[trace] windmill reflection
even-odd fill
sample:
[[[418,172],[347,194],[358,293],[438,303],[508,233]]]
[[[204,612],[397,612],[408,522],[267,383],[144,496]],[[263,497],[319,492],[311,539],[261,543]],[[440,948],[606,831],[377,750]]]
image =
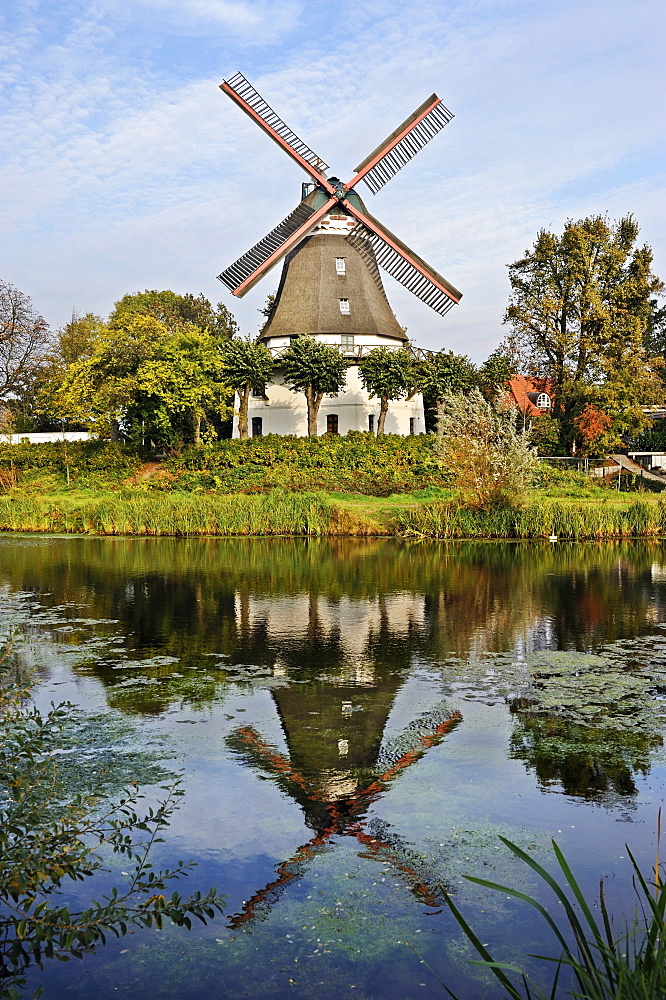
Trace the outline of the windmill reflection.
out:
[[[386,713],[378,734],[367,733],[367,725],[357,726],[366,750],[361,759],[355,754],[354,766],[344,766],[349,740],[338,740],[336,761],[321,748],[332,743],[323,729],[320,740],[314,740],[315,754],[305,760],[303,739],[292,742],[289,734],[299,730],[295,701],[308,702],[308,693],[289,689],[274,693],[291,753],[287,756],[269,743],[251,726],[239,727],[227,739],[228,744],[244,764],[270,778],[301,807],[313,836],[287,860],[278,865],[276,878],[255,893],[228,922],[228,927],[237,928],[261,915],[277,901],[286,885],[303,875],[309,862],[321,853],[331,849],[333,837],[353,837],[361,846],[360,856],[391,865],[419,902],[430,907],[439,907],[443,901],[442,889],[424,875],[420,859],[401,838],[391,835],[387,824],[366,825],[367,811],[387,790],[395,779],[420,759],[430,748],[439,744],[462,720],[461,714],[443,709],[418,719],[388,745],[380,748]],[[342,701],[342,712],[352,703]]]

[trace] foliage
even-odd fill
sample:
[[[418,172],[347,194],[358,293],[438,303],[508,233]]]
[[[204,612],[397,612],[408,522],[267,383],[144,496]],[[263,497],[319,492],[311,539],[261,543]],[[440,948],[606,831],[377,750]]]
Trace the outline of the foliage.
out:
[[[636,441],[636,449],[648,451],[661,451],[666,452],[666,420],[662,419],[658,419],[653,422],[651,426],[642,432],[638,437]]]
[[[499,348],[492,352],[478,370],[478,378],[479,386],[485,397],[491,401],[497,398],[498,394],[507,390],[511,379],[517,374],[516,367],[516,361],[507,350]]]
[[[52,341],[50,330],[45,320],[35,309],[29,297],[10,284],[0,280],[0,400],[5,408],[9,408],[13,427],[20,430],[33,425],[32,415],[36,381],[47,360]]]
[[[614,436],[638,432],[648,422],[642,408],[657,399],[660,389],[658,370],[649,358],[642,343],[653,317],[652,297],[662,289],[662,283],[652,272],[652,253],[649,247],[635,247],[639,229],[630,214],[614,223],[599,215],[575,222],[569,219],[561,237],[543,229],[524,257],[508,267],[512,291],[504,321],[513,329],[506,345],[530,374],[548,378],[554,385],[554,412],[562,427],[561,437],[570,447],[576,439],[575,418],[590,402],[611,416]]]
[[[409,352],[403,349],[392,349],[381,347],[371,350],[361,358],[359,365],[359,375],[362,383],[371,398],[378,398],[380,402],[380,412],[377,425],[377,436],[383,435],[389,403],[408,394],[412,395],[418,390],[414,385],[416,375],[413,357]]]
[[[236,392],[239,398],[238,426],[240,440],[248,439],[248,414],[249,398],[252,391],[265,394],[267,383],[271,380],[274,364],[270,351],[262,344],[250,339],[233,338],[226,342],[222,348],[222,376],[227,385]]]
[[[318,341],[311,337],[300,336],[293,339],[289,347],[281,356],[280,367],[283,372],[284,382],[292,391],[305,393],[307,402],[308,420],[308,436],[317,437],[317,418],[322,399],[326,395],[336,396],[345,385],[347,368],[347,362],[336,348]]]
[[[516,844],[504,837],[499,837],[505,846],[551,890],[557,902],[556,907],[546,907],[538,899],[515,888],[472,876],[464,876],[472,883],[526,903],[538,913],[557,940],[561,954],[554,956],[533,956],[548,963],[552,972],[550,989],[546,993],[530,981],[525,971],[513,965],[495,960],[448,895],[447,905],[480,956],[478,964],[490,971],[501,986],[503,995],[515,1000],[554,1000],[565,996],[598,1000],[649,1000],[666,995],[666,937],[663,932],[666,915],[666,887],[657,861],[654,884],[646,880],[628,846],[626,848],[632,867],[632,881],[638,898],[640,915],[636,912],[631,923],[625,920],[622,931],[614,930],[604,893],[604,879],[600,881],[599,903],[589,903],[556,841],[551,842],[559,870],[557,878]],[[571,976],[573,989],[559,987],[563,971]],[[448,994],[455,999],[455,995],[442,983]]]
[[[452,351],[442,351],[429,354],[414,364],[414,379],[417,391],[423,393],[426,425],[428,431],[436,431],[436,409],[446,393],[453,392],[469,392],[477,383],[477,375],[475,367],[466,355],[457,355]]]
[[[173,448],[183,440],[198,442],[202,418],[224,414],[226,390],[222,380],[222,363],[217,341],[212,335],[193,326],[181,326],[172,334],[163,322],[151,316],[127,311],[103,329],[88,354],[55,373],[44,388],[44,406],[65,419],[76,421],[116,439],[120,428],[135,444],[150,438],[157,447]]]
[[[531,443],[536,449],[538,454],[542,456],[559,456],[563,454],[564,448],[560,438],[560,423],[550,414],[544,414],[532,418],[529,433]]]
[[[234,318],[225,305],[219,302],[215,309],[206,297],[201,293],[196,297],[190,293],[181,295],[170,290],[158,291],[154,290],[125,295],[118,301],[109,317],[110,326],[125,327],[135,316],[150,316],[163,323],[171,333],[183,332],[192,327],[221,341],[229,339],[237,333],[237,325]]]
[[[575,540],[623,537],[658,537],[666,534],[666,506],[660,502],[633,501],[629,503],[611,503],[604,501],[542,501],[532,500],[520,508],[505,506],[486,509],[464,506],[452,501],[426,503],[397,513],[395,529],[398,534],[417,537],[456,538],[555,538]]]
[[[485,509],[496,506],[505,506],[517,503],[533,480],[536,471],[535,454],[529,443],[529,436],[517,430],[514,411],[486,401],[478,388],[468,395],[452,394],[445,398],[439,409],[438,437],[440,453],[453,474],[463,502],[470,506]]]
[[[165,800],[142,815],[135,810],[141,797],[131,785],[116,803],[108,803],[99,789],[81,790],[74,795],[61,783],[58,756],[79,721],[72,705],[53,706],[45,715],[28,702],[29,687],[11,662],[11,651],[5,648],[0,664],[0,992],[7,997],[18,996],[24,973],[32,962],[41,967],[46,959],[82,958],[84,953],[111,936],[119,937],[134,927],[161,927],[165,920],[190,927],[194,917],[205,923],[222,909],[222,898],[216,890],[184,897],[176,892],[165,896],[166,884],[187,873],[193,863],[180,862],[174,869],[155,871],[149,859],[152,846],[159,842],[182,793],[178,781],[169,789]],[[107,870],[110,855],[120,855],[129,871],[126,884],[77,911],[67,901],[66,883],[81,882]]]
[[[378,438],[367,432],[351,432],[346,435],[324,435],[318,438],[299,438],[294,436],[266,435],[243,442],[233,441],[217,442],[204,451],[189,449],[169,459],[167,468],[173,477],[169,488],[201,490],[214,489],[219,492],[257,491],[275,488],[300,490],[323,489],[382,496],[394,493],[443,487],[451,478],[441,466],[436,450],[434,436],[414,436],[384,435]]]
[[[577,438],[580,442],[579,452],[584,455],[603,455],[611,447],[617,444],[617,438],[612,434],[607,433],[612,429],[613,421],[609,414],[604,412],[592,403],[587,403],[581,413],[575,418],[574,423]]]

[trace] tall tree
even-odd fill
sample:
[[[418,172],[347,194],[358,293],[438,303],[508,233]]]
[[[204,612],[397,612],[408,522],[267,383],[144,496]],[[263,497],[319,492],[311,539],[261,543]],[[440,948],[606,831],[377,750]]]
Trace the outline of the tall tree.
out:
[[[181,331],[186,327],[194,327],[221,340],[230,339],[237,331],[237,324],[232,314],[223,303],[218,303],[217,307],[213,307],[208,299],[201,293],[197,297],[189,293],[181,295],[170,290],[147,290],[125,295],[118,301],[109,317],[110,326],[123,325],[131,316],[140,315],[151,316],[163,323],[171,332]]]
[[[432,431],[436,430],[436,420],[437,408],[444,397],[451,393],[468,393],[478,384],[475,366],[466,355],[458,355],[451,351],[441,351],[427,355],[419,361],[415,368],[417,390],[423,393],[426,425],[427,430]]]
[[[517,374],[515,360],[501,347],[492,352],[478,370],[478,378],[479,386],[486,399],[493,400],[501,393],[508,389],[511,379]]]
[[[307,402],[308,436],[317,436],[317,420],[320,407],[324,395],[336,396],[346,383],[347,362],[336,348],[306,336],[300,336],[291,341],[290,347],[280,356],[279,367],[283,369],[285,383],[293,392],[304,392]]]
[[[29,297],[10,284],[0,280],[0,401],[17,396],[31,386],[37,374],[45,364],[52,340],[48,324],[35,309]]]
[[[271,379],[274,367],[274,363],[270,352],[264,345],[249,339],[234,338],[224,344],[221,351],[223,376],[227,385],[237,393],[239,400],[238,425],[240,439],[248,439],[248,416],[249,398],[252,391],[265,394],[266,385]]]
[[[359,374],[361,381],[370,397],[380,399],[380,410],[377,426],[377,437],[385,433],[385,424],[390,402],[418,391],[414,359],[406,349],[393,349],[380,347],[373,349],[361,358],[359,365]]]
[[[575,419],[589,402],[610,416],[615,434],[634,433],[648,422],[642,407],[654,401],[660,389],[656,371],[642,344],[653,314],[652,297],[663,289],[662,283],[652,272],[652,252],[648,246],[636,247],[639,229],[631,214],[613,223],[599,215],[576,221],[568,220],[561,237],[543,229],[524,257],[508,267],[512,291],[504,321],[512,327],[506,346],[520,358],[528,373],[548,378],[554,387],[554,412],[561,424],[564,438],[572,447],[576,437]]]

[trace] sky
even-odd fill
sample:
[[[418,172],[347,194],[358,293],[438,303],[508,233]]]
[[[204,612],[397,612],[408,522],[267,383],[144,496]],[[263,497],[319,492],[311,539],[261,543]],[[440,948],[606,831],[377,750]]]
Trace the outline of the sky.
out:
[[[433,350],[451,349],[482,362],[508,332],[501,324],[509,293],[507,266],[523,254],[543,228],[560,233],[566,221],[600,213],[615,219],[632,212],[655,255],[655,272],[666,279],[666,169],[664,116],[666,4],[661,0],[369,0],[327,2],[287,0],[3,0],[0,11],[0,278],[20,288],[55,329],[75,312],[107,315],[122,294],[150,288],[200,293],[231,308],[244,334],[255,334],[263,318],[258,311],[279,282],[279,266],[239,301],[215,278],[218,274],[294,209],[307,176],[219,90],[219,83],[239,69],[290,126],[342,179],[434,90],[456,117],[376,197],[360,188],[369,210],[464,293],[461,303],[442,318],[386,275],[385,286],[395,314],[417,345]]]

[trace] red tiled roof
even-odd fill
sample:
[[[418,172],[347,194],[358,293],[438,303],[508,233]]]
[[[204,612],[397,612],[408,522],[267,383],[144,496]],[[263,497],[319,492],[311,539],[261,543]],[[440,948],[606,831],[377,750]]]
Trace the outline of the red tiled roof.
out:
[[[550,398],[552,407],[554,396],[552,383],[547,379],[522,376],[514,376],[509,383],[509,399],[515,403],[520,411],[528,416],[537,416],[550,412],[549,408],[541,408],[536,406],[536,399],[539,393],[546,393]]]

